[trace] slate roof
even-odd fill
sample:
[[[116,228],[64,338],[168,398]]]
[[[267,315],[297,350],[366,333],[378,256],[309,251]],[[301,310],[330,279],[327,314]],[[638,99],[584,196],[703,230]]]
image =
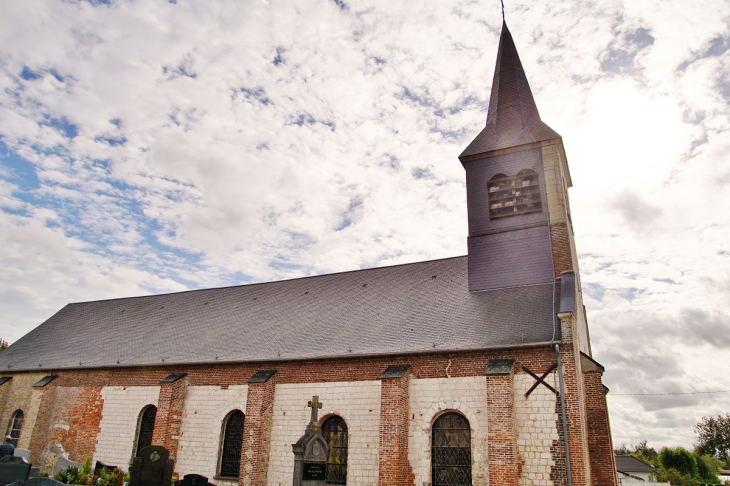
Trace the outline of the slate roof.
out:
[[[496,63],[488,111],[486,126],[460,155],[459,159],[500,149],[541,141],[559,138],[561,137],[541,120],[538,110],[508,26],[503,22]]]
[[[474,293],[468,292],[466,256],[266,283],[166,294],[69,304],[0,354],[0,372],[149,365],[274,361],[434,352],[475,350],[547,342],[561,337],[555,333],[554,286],[550,284]]]
[[[650,473],[654,471],[653,467],[632,456],[617,455],[615,456],[616,462],[616,467],[618,472],[629,473]]]

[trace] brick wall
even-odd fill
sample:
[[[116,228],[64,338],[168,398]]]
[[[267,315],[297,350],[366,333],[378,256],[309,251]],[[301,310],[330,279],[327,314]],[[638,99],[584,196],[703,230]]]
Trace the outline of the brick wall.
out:
[[[40,388],[34,388],[31,399],[32,426],[28,426],[28,432],[31,432],[30,440],[27,448],[31,450],[30,462],[37,464],[41,463],[41,454],[47,443],[48,426],[53,407],[56,389],[58,382],[55,380],[44,387]],[[24,424],[24,429],[28,424]],[[21,445],[21,441],[19,441],[19,446]]]
[[[9,376],[14,376],[11,380],[0,387],[1,392],[0,397],[3,401],[0,404],[0,410],[2,410],[0,417],[0,426],[5,429],[0,429],[5,436],[9,431],[10,420],[16,410],[23,410],[25,421],[18,444],[19,448],[28,448],[35,415],[31,414],[39,403],[35,403],[31,408],[31,400],[34,388],[31,386],[46,375],[46,373],[17,373]],[[27,425],[31,419],[33,422],[30,426]]]
[[[489,483],[495,485],[516,486],[522,474],[523,461],[517,447],[517,436],[514,397],[514,367],[508,375],[486,376],[486,382],[487,386],[486,399],[489,422],[488,462],[489,466]]]
[[[588,444],[591,468],[591,485],[596,486],[616,486],[618,481],[612,442],[606,396],[606,390],[603,386],[601,380],[602,371],[596,370],[584,374],[588,435]]]
[[[184,377],[172,383],[161,383],[158,401],[158,407],[155,419],[155,423],[152,444],[163,446],[169,450],[170,454],[169,459],[176,461],[180,434],[181,422],[188,383],[187,377]]]
[[[247,398],[247,404],[245,412],[244,433],[241,457],[239,486],[265,486],[267,482],[267,477],[269,465],[271,437],[271,429],[273,418],[274,399],[277,380],[276,374],[265,383],[249,384]]]
[[[237,385],[226,387],[208,385],[188,387],[186,396],[176,465],[175,469],[181,477],[187,474],[200,474],[212,479],[217,475],[219,466],[218,461],[221,447],[222,433],[225,420],[232,411],[239,410],[245,413],[246,408],[248,385]],[[227,482],[217,478],[214,483],[219,485],[232,484],[237,484],[237,481]]]
[[[139,414],[148,403],[157,404],[162,394],[160,380],[173,372],[187,372],[187,390],[180,413],[179,434],[169,433],[169,437],[178,436],[176,471],[181,474],[200,473],[212,477],[211,471],[217,469],[221,422],[229,407],[245,407],[247,436],[242,459],[241,484],[289,484],[293,461],[290,444],[302,434],[309,414],[305,401],[317,394],[326,405],[322,412],[342,415],[350,428],[350,484],[421,484],[430,481],[430,450],[423,447],[430,435],[428,425],[436,411],[415,414],[414,406],[422,407],[425,395],[439,393],[438,406],[463,411],[473,427],[474,477],[475,485],[488,478],[484,454],[475,451],[488,446],[478,437],[490,428],[482,423],[490,417],[484,373],[490,359],[515,358],[515,379],[520,387],[531,380],[520,371],[523,364],[534,370],[543,370],[555,362],[555,352],[544,346],[530,349],[392,357],[253,364],[232,364],[99,370],[59,371],[59,376],[48,388],[32,390],[31,385],[47,373],[15,373],[13,380],[5,385],[22,386],[22,390],[8,389],[4,413],[7,421],[15,403],[24,402],[28,431],[42,421],[44,431],[58,424],[60,428],[51,434],[79,460],[84,453],[78,444],[83,442],[91,447],[93,432],[97,427],[95,459],[125,468],[131,459]],[[407,381],[377,380],[385,368],[395,364],[411,364]],[[253,393],[246,382],[258,369],[277,369],[274,382],[270,381]],[[35,454],[40,454],[48,439],[47,435],[33,444]],[[478,393],[484,400],[481,408],[469,401]],[[581,421],[581,408],[576,408],[570,419]],[[572,328],[564,328],[565,337],[572,339]],[[61,405],[74,394],[73,406]],[[573,390],[582,387],[582,381],[573,380]],[[459,383],[473,381],[479,385],[462,387]],[[554,454],[555,470],[560,467],[558,454]],[[102,403],[103,407],[97,426],[97,409]],[[571,369],[566,365],[566,373],[576,373],[575,363]],[[215,406],[223,407],[217,412],[204,411]],[[293,417],[297,417],[286,426],[283,422]],[[580,466],[590,476],[587,464]],[[519,411],[520,403],[515,402],[515,414]],[[427,385],[436,387],[436,391],[423,388]],[[343,404],[328,410],[332,403]],[[571,406],[582,403],[578,397]],[[44,397],[55,386],[57,391]],[[29,434],[20,438],[30,442]],[[520,456],[527,450],[517,448]],[[175,394],[170,389],[169,402]]]
[[[82,462],[95,451],[100,428],[103,400],[100,387],[56,387],[48,420],[45,425],[45,430],[39,429],[44,433],[43,444],[44,449],[51,443],[56,442],[62,445],[70,460]]]
[[[585,411],[585,398],[579,351],[579,342],[573,338],[576,334],[576,320],[572,318],[562,318],[561,323],[563,342],[560,347],[561,356],[564,372],[565,397],[568,427],[568,436],[573,486],[586,486],[590,484],[591,478],[588,448],[587,425]]]
[[[402,486],[414,484],[414,478],[408,457],[409,405],[409,387],[410,375],[407,371],[402,377],[398,378],[385,379],[381,381],[379,443],[379,455],[378,486]]]
[[[556,465],[560,465],[553,456],[553,444],[560,439],[558,433],[559,428],[558,415],[556,406],[557,400],[556,395],[543,385],[539,385],[526,399],[524,395],[535,382],[533,377],[523,374],[517,374],[514,379],[514,401],[517,426],[517,446],[524,463],[519,483],[521,485],[548,486],[553,484],[551,475]],[[557,377],[554,371],[544,380],[549,384],[557,389]],[[534,370],[540,376],[542,370]]]
[[[378,455],[381,385],[380,381],[363,381],[357,382],[316,383],[304,384],[277,384],[271,435],[272,435],[268,482],[272,486],[285,486],[291,484],[293,472],[293,457],[291,445],[297,441],[303,434],[311,416],[311,408],[307,407],[307,402],[316,394],[324,406],[319,412],[320,419],[324,419],[328,416],[337,415],[343,418],[348,428],[348,473],[347,484],[355,486],[375,486],[378,481]]]
[[[486,486],[488,482],[488,470],[487,463],[484,459],[487,455],[488,408],[485,399],[487,395],[487,386],[484,376],[467,377],[411,379],[409,394],[409,459],[415,478],[415,485],[420,485],[431,482],[431,425],[438,416],[447,411],[457,411],[466,417],[472,430],[471,442],[473,463],[472,470],[472,485],[477,486]]]
[[[101,389],[101,397],[103,401],[102,416],[99,425],[99,431],[94,459],[107,464],[115,465],[126,471],[133,457],[138,424],[141,412],[149,405],[157,406],[160,388],[158,380],[157,386],[109,386]]]

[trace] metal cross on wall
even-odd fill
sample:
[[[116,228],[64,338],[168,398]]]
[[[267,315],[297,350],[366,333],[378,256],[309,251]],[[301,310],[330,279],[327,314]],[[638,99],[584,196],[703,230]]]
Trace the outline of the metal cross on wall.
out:
[[[543,380],[548,376],[549,372],[550,373],[557,368],[557,363],[552,365],[539,377],[525,366],[523,364],[522,369],[532,376],[536,381],[529,390],[525,393],[525,397],[528,397],[541,383],[555,394],[558,395],[560,394],[550,385]]]
[[[310,424],[315,424],[318,420],[318,409],[321,409],[323,405],[318,399],[318,396],[313,396],[313,399],[310,401],[308,401],[308,407],[312,408]]]

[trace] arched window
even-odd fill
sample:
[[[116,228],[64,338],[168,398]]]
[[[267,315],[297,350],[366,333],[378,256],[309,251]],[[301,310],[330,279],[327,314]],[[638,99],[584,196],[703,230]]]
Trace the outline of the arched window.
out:
[[[240,461],[242,446],[244,427],[244,415],[240,410],[236,410],[229,415],[223,424],[223,441],[220,458],[220,469],[219,474],[223,477],[238,478],[240,470]]]
[[[24,415],[22,410],[16,410],[11,417],[8,429],[8,435],[12,438],[12,442],[15,447],[17,447],[23,424],[24,420]]]
[[[448,412],[437,418],[432,427],[432,486],[471,486],[472,482],[471,473],[471,432],[468,420],[460,414],[453,412]]]
[[[348,431],[345,421],[340,416],[331,416],[324,421],[322,425],[322,431],[325,439],[328,443],[330,447],[330,451],[327,463],[326,481],[325,485],[345,485],[347,476]]]
[[[135,456],[139,456],[142,449],[152,444],[152,440],[155,422],[157,407],[152,404],[144,409],[140,415],[138,430],[138,435]]]

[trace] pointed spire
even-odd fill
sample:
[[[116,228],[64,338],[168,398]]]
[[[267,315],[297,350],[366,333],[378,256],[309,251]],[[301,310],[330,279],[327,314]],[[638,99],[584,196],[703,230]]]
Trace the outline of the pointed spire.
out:
[[[514,42],[505,21],[503,21],[488,111],[486,127],[482,131],[471,143],[459,157],[462,158],[492,151],[561,137],[541,120]]]

